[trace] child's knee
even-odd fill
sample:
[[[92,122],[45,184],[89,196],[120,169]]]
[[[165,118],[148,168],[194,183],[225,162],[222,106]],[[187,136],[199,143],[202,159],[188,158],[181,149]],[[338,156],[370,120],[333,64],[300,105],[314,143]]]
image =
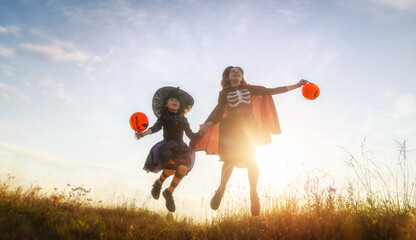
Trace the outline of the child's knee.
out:
[[[181,165],[183,164],[179,165],[178,165],[177,169],[177,173],[181,175],[186,175],[188,169],[186,165]]]
[[[171,175],[175,174],[177,167],[177,165],[172,161],[173,162],[168,162],[165,166],[164,172],[165,172],[167,176],[171,176]]]
[[[177,165],[174,163],[169,163],[165,165],[165,169],[172,170],[176,170],[177,169]]]

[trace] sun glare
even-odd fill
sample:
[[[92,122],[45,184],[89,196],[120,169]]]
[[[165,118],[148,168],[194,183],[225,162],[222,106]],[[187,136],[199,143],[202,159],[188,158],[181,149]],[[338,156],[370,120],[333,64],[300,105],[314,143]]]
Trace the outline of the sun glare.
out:
[[[272,143],[266,146],[262,146],[257,148],[256,156],[259,167],[260,175],[260,181],[264,181],[265,184],[278,185],[282,188],[300,169],[300,154],[297,149],[294,141],[286,136],[281,135],[272,137]]]

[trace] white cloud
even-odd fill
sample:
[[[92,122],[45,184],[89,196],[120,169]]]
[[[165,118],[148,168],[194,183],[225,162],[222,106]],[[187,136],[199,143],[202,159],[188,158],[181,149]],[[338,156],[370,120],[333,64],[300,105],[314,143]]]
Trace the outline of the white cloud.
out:
[[[371,0],[369,1],[375,4],[390,7],[395,8],[401,10],[416,10],[416,0]]]
[[[20,28],[19,28],[15,26],[9,26],[5,27],[0,25],[0,33],[2,33],[6,34],[10,33],[16,36],[18,36],[20,32]]]
[[[73,62],[82,63],[90,59],[88,55],[82,51],[77,49],[75,45],[71,43],[62,41],[55,40],[51,45],[42,46],[44,45],[24,44],[21,45],[24,50],[38,54],[56,62]]]
[[[50,77],[45,77],[38,81],[39,86],[41,86],[47,93],[51,94],[59,99],[61,99],[68,103],[74,103],[74,95],[68,93],[63,84],[55,81]]]
[[[76,45],[70,42],[55,40],[49,45],[37,45],[28,43],[24,44],[21,44],[22,49],[33,54],[38,55],[47,59],[54,62],[62,62],[66,63],[70,62],[75,63],[80,67],[85,69],[88,73],[94,70],[92,64],[103,60],[98,56],[89,55],[83,51],[79,49]]]
[[[350,0],[348,1],[337,1],[342,5],[346,6],[351,9],[358,11],[366,12],[379,17],[385,17],[391,14],[391,10],[393,9],[404,12],[416,12],[416,0]]]
[[[15,52],[13,48],[8,48],[1,45],[0,46],[0,55],[6,57],[13,57]]]
[[[0,68],[6,76],[11,77],[15,76],[15,74],[13,72],[13,68],[7,65],[0,65]]]
[[[10,77],[13,77],[14,75],[14,73],[10,71],[6,70],[5,69],[4,74]]]
[[[9,100],[13,97],[16,97],[26,101],[30,101],[30,97],[23,92],[19,90],[15,87],[14,86],[3,83],[0,83],[0,98],[1,98],[5,100]]]

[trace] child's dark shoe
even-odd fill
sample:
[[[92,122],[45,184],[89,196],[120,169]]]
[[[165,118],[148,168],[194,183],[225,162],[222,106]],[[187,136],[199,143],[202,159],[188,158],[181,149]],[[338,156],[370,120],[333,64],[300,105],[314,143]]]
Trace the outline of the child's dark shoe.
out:
[[[157,200],[158,199],[159,199],[160,194],[161,190],[161,186],[162,188],[161,184],[158,184],[160,183],[156,180],[152,186],[153,186],[151,192],[152,197]]]
[[[250,195],[251,205],[251,210],[252,216],[259,216],[260,210],[260,204],[259,199],[256,191],[255,193],[251,193]]]
[[[167,209],[171,212],[174,212],[176,209],[175,203],[171,192],[168,191],[168,189],[165,189],[162,194],[166,201],[166,205]]]
[[[218,209],[224,193],[225,192],[217,190],[212,198],[210,202],[210,205],[213,210],[217,210]]]

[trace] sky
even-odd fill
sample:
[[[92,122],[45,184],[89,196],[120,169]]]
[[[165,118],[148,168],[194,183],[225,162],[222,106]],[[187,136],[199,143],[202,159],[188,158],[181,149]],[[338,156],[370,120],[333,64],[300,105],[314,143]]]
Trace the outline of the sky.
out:
[[[260,194],[264,194],[263,186],[271,186],[275,189],[284,189],[291,179],[313,172],[325,173],[341,188],[348,170],[345,160],[351,153],[359,159],[362,143],[370,150],[376,164],[397,166],[398,147],[396,140],[406,144],[408,150],[416,149],[416,27],[416,0],[350,0],[346,1],[272,0],[207,1],[191,0],[148,1],[110,0],[103,1],[25,0],[0,0],[0,175],[4,178],[9,173],[25,184],[39,185],[45,189],[64,188],[67,184],[91,189],[95,197],[113,203],[132,201],[151,209],[164,209],[164,202],[150,199],[150,188],[159,175],[141,170],[150,148],[163,138],[161,132],[136,140],[127,120],[135,112],[144,112],[152,125],[156,120],[151,108],[151,99],[157,89],[164,86],[178,86],[194,97],[195,105],[187,117],[195,133],[216,105],[223,70],[230,65],[243,67],[247,83],[273,88],[294,84],[304,78],[320,86],[321,96],[312,101],[303,98],[300,88],[274,97],[283,134],[273,136],[271,145],[258,148],[257,155],[260,171],[259,184]],[[221,164],[218,157],[197,152],[195,167],[176,189],[177,214],[210,215],[209,201],[219,184]],[[236,169],[229,184],[248,188],[247,173],[242,169]],[[415,154],[409,151],[408,160],[415,163]],[[184,206],[196,206],[191,213]]]

